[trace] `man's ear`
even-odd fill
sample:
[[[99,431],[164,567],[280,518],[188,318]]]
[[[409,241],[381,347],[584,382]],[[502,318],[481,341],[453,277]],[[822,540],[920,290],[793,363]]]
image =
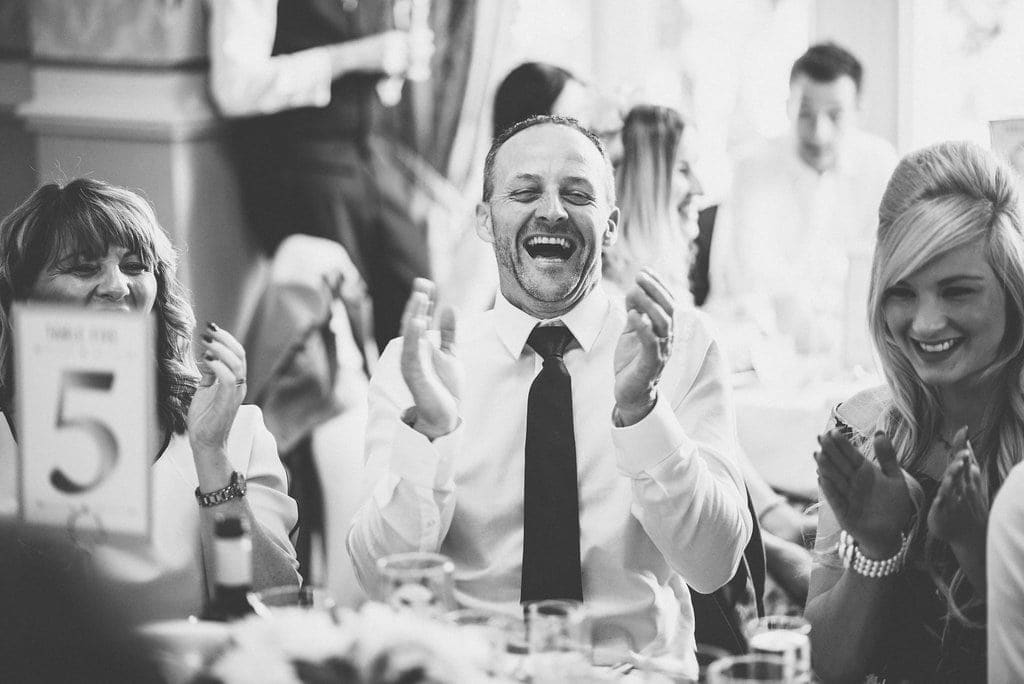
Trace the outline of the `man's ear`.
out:
[[[612,211],[608,217],[606,230],[604,234],[602,244],[605,249],[609,248],[615,244],[618,236],[618,225],[620,214],[618,207],[613,207]]]
[[[792,87],[790,90],[790,94],[786,101],[785,108],[787,118],[791,121],[795,121],[798,115],[799,103],[799,99],[793,92]]]
[[[481,202],[476,205],[476,233],[485,242],[492,244],[494,243],[493,228],[490,213],[489,203]]]

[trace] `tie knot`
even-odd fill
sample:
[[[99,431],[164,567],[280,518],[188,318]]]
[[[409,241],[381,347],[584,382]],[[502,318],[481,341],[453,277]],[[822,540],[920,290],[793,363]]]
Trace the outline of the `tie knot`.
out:
[[[550,326],[538,326],[533,329],[527,341],[529,346],[545,360],[554,357],[561,358],[568,346],[575,339],[567,327],[560,325],[552,325]]]

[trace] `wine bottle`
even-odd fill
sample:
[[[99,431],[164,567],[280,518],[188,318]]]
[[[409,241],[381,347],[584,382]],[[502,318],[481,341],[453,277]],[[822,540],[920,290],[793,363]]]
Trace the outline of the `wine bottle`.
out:
[[[217,516],[214,528],[214,566],[215,578],[213,595],[207,605],[202,619],[221,621],[233,621],[255,613],[250,597],[252,589],[252,544],[248,520],[235,516]]]

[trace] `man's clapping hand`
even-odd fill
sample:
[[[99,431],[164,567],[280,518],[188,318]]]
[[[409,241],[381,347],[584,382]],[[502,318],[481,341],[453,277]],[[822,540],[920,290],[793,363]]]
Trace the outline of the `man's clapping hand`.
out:
[[[432,440],[453,431],[459,422],[458,408],[463,372],[454,350],[456,324],[454,312],[448,307],[442,308],[438,320],[440,338],[438,346],[426,334],[433,310],[434,284],[427,279],[416,279],[402,318],[402,343],[401,370],[403,378],[413,398],[414,404],[411,426]]]
[[[615,385],[615,420],[619,426],[633,425],[651,412],[656,402],[658,381],[670,355],[673,343],[674,300],[669,290],[652,272],[645,270],[637,275],[636,284],[626,295],[626,305],[628,312],[627,324],[617,344],[614,359]]]

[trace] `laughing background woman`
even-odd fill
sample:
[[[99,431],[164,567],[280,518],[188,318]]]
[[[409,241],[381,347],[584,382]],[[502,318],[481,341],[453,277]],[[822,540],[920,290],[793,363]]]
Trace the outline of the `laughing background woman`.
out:
[[[827,681],[853,679],[874,673],[894,681],[985,681],[985,536],[989,504],[1006,475],[1024,452],[1024,327],[1024,217],[1016,177],[1008,166],[974,143],[942,143],[904,157],[893,174],[881,204],[869,302],[869,324],[887,382],[886,387],[858,395],[837,407],[816,459],[823,502],[819,512],[818,557],[812,573],[807,610],[816,672]]]
[[[160,449],[152,455],[153,529],[149,544],[108,539],[98,544],[93,555],[101,575],[111,581],[113,598],[138,620],[184,617],[201,612],[213,569],[212,526],[217,513],[249,518],[253,541],[254,588],[298,583],[294,550],[288,536],[297,516],[295,502],[286,495],[285,472],[258,408],[240,405],[245,392],[245,354],[240,344],[226,331],[211,323],[203,332],[200,364],[193,359],[192,340],[195,319],[184,290],[175,275],[177,256],[148,203],[133,192],[89,179],[77,179],[62,187],[54,183],[42,186],[0,224],[0,406],[6,419],[0,423],[0,444],[14,444],[14,382],[32,382],[31,377],[14,379],[10,310],[14,301],[48,301],[94,309],[154,313],[157,327],[157,400]],[[226,500],[215,505],[205,495],[221,493]],[[11,452],[0,454],[0,459],[14,458]],[[15,482],[0,482],[0,487],[13,487]]]

